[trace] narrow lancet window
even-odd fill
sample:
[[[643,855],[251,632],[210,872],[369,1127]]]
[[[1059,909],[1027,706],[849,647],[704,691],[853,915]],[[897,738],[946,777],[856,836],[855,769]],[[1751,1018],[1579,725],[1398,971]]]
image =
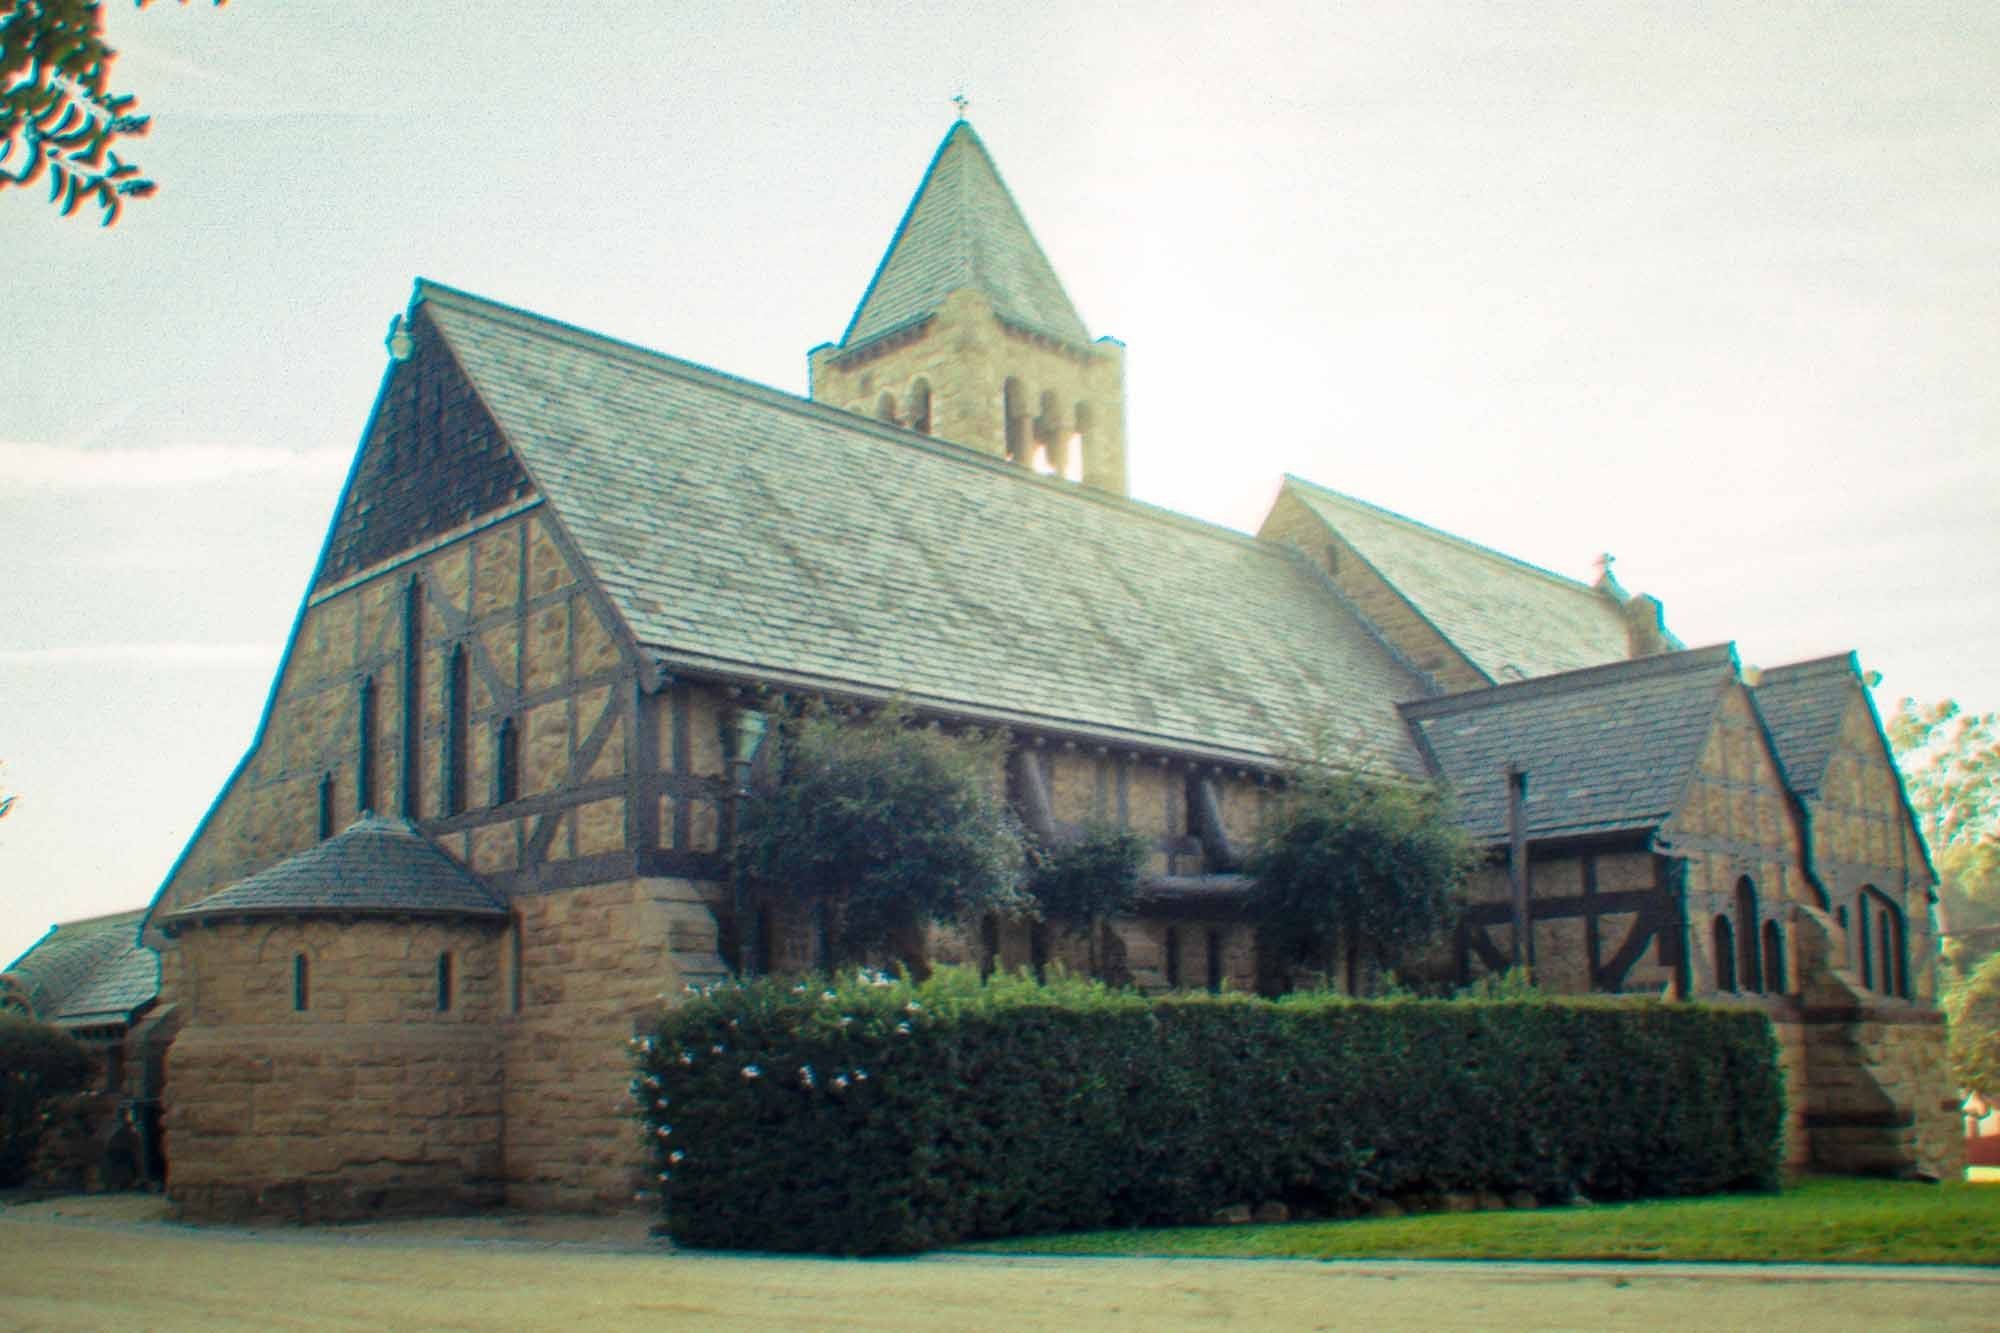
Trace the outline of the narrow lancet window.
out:
[[[451,1010],[453,998],[453,959],[449,951],[438,954],[436,969],[436,1006],[439,1013]]]
[[[931,388],[927,379],[920,378],[915,381],[910,390],[908,400],[910,429],[928,436],[932,431],[932,415]]]
[[[1018,379],[1010,377],[1003,384],[1003,420],[1005,456],[1010,461],[1024,466],[1030,461],[1027,434],[1026,408],[1023,389]]]
[[[295,1012],[305,1012],[309,1006],[309,961],[305,954],[299,953],[294,956],[292,974],[292,989],[293,1007]]]
[[[1736,946],[1735,935],[1727,916],[1716,916],[1713,921],[1712,932],[1716,990],[1732,992],[1737,990]]]
[[[444,759],[447,805],[446,814],[463,813],[467,805],[470,692],[468,655],[463,645],[457,645],[452,652],[447,680],[447,729]]]
[[[401,809],[404,816],[413,819],[419,815],[421,754],[420,740],[423,730],[422,705],[422,584],[413,577],[406,588],[404,610],[404,655],[402,729],[403,751]]]
[[[494,803],[499,806],[519,798],[519,751],[518,732],[513,717],[505,717],[500,723],[495,735],[495,780]]]
[[[892,394],[885,392],[878,397],[875,414],[878,419],[892,425],[899,424],[895,400]]]
[[[322,774],[317,793],[317,836],[321,841],[333,835],[335,818],[335,793],[334,778],[331,773]]]
[[[356,798],[358,811],[364,814],[373,812],[375,808],[376,690],[373,675],[363,678],[359,688],[358,707]]]

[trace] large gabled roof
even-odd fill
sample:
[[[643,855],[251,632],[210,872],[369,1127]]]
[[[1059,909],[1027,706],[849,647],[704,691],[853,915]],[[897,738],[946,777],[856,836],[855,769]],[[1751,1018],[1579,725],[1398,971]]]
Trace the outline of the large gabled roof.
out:
[[[1422,770],[1393,704],[1421,687],[1300,558],[1277,545],[1011,466],[1004,462],[424,282],[416,297],[637,643],[668,670],[907,698],[964,716],[1256,761],[1279,759],[1314,727],[1347,744],[1355,761],[1390,773]]]
[[[507,914],[504,902],[402,818],[366,814],[342,832],[165,917],[170,926],[206,918],[329,915],[342,916],[373,915],[499,918]]]
[[[1438,774],[1451,783],[1458,796],[1461,820],[1479,842],[1499,842],[1509,837],[1507,771],[1510,765],[1527,776],[1523,829],[1533,839],[1639,832],[1656,828],[1674,812],[1712,727],[1721,691],[1738,677],[1733,647],[1720,645],[1602,666],[1407,704],[1401,710],[1417,732]]]
[[[840,343],[848,349],[911,325],[936,312],[952,291],[970,288],[984,295],[998,316],[1027,329],[1075,345],[1089,342],[1088,332],[971,124],[959,121],[946,133]]]
[[[7,969],[5,974],[23,995],[37,1018],[69,1028],[127,1023],[136,1011],[157,998],[159,982],[158,954],[138,942],[143,909],[58,924]]]
[[[1787,785],[1800,796],[1809,798],[1818,795],[1848,707],[1859,684],[1859,666],[1852,652],[1765,669],[1752,693],[1786,777]]]
[[[1302,479],[1287,476],[1284,487],[1333,529],[1487,678],[1497,683],[1593,666],[1628,657],[1625,620],[1616,601],[1592,587]]]

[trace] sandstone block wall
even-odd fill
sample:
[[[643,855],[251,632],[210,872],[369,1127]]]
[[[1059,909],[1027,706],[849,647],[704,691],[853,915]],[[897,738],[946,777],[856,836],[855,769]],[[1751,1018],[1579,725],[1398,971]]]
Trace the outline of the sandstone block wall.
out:
[[[1124,428],[1123,347],[1104,338],[1082,348],[1062,345],[1005,325],[978,292],[969,289],[951,293],[925,327],[889,336],[847,355],[831,345],[814,351],[811,360],[811,398],[869,417],[880,417],[885,394],[893,407],[893,424],[911,426],[912,389],[922,379],[931,392],[931,435],[995,456],[1006,456],[1004,384],[1011,377],[1017,381],[1025,414],[1024,435],[1032,443],[1045,392],[1054,396],[1055,419],[1044,424],[1045,433],[1064,442],[1082,426],[1082,481],[1120,495],[1127,494]]]
[[[629,1092],[633,1061],[628,1043],[649,1018],[691,983],[705,984],[725,976],[713,903],[719,890],[689,881],[648,878],[522,898],[516,905],[519,1005],[505,1019],[505,1171],[508,1203],[518,1207],[574,1210],[628,1207],[639,1188],[645,1160]]]
[[[263,1215],[310,1222],[383,1214],[450,1212],[492,1206],[502,1201],[499,1042],[485,1025],[348,1024],[342,1025],[188,1026],[176,1039],[167,1061],[168,1194],[178,1217],[230,1221]]]

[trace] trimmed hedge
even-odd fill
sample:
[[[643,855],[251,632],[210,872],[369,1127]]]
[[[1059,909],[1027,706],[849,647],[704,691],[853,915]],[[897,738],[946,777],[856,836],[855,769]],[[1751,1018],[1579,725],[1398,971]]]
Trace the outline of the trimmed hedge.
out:
[[[1231,1203],[1277,1200],[1336,1213],[1375,1197],[1444,1191],[1531,1191],[1543,1199],[1618,1199],[1776,1186],[1784,1098],[1772,1029],[1761,1013],[1639,1001],[1353,1001],[1321,994],[1270,1001],[1237,995],[1148,998],[1065,977],[1047,984],[942,969],[922,985],[859,972],[831,981],[761,980],[693,994],[640,1040],[635,1092],[655,1155],[667,1230],[680,1245],[854,1254],[912,1252],[968,1239],[1071,1229],[1199,1222]]]
[[[95,1060],[85,1047],[66,1031],[7,1012],[0,1012],[0,1188],[23,1184],[57,1099],[85,1087],[95,1069]]]

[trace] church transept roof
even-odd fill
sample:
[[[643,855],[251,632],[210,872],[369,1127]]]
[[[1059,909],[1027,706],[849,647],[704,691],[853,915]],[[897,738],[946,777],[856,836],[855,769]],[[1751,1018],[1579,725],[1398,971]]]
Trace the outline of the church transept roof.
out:
[[[1461,821],[1478,841],[1493,843],[1508,838],[1508,766],[1528,775],[1523,810],[1525,832],[1533,839],[1642,831],[1659,826],[1672,814],[1712,727],[1721,691],[1737,679],[1736,658],[1730,644],[1616,663],[1404,705],[1403,710],[1439,772],[1457,791]]]
[[[1284,486],[1358,553],[1487,678],[1499,683],[1622,660],[1628,656],[1627,627],[1616,603],[1592,587],[1299,478],[1288,476]]]

